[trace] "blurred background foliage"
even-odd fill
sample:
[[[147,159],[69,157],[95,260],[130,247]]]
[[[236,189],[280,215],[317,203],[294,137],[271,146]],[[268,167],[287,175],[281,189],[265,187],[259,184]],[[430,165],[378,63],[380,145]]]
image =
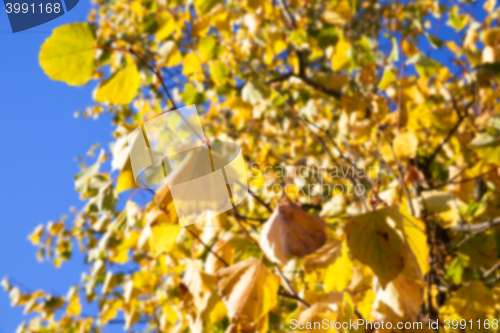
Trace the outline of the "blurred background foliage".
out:
[[[51,260],[58,268],[77,251],[83,252],[89,268],[65,295],[26,291],[5,279],[2,283],[13,304],[36,316],[19,326],[18,332],[99,332],[117,324],[130,331],[185,332],[290,332],[290,319],[313,322],[322,320],[417,321],[424,322],[449,319],[473,320],[465,331],[497,331],[498,326],[478,327],[475,321],[498,318],[500,307],[500,230],[500,113],[497,105],[499,62],[498,6],[495,1],[317,1],[253,0],[229,2],[217,0],[201,1],[97,0],[86,21],[57,27],[41,47],[39,61],[48,78],[76,86],[97,82],[93,97],[95,104],[78,114],[93,119],[104,113],[112,115],[115,141],[104,147],[92,146],[87,154],[95,161],[75,176],[75,186],[85,206],[60,220],[37,227],[28,238],[38,249],[38,260]],[[206,222],[180,228],[168,187],[155,192],[136,188],[128,156],[127,135],[133,129],[159,113],[196,103],[208,140],[234,142],[240,146],[246,161],[251,193],[237,208]],[[311,184],[321,184],[363,187],[363,192],[312,191]],[[263,171],[288,166],[308,168],[305,175],[284,176]],[[287,189],[286,193],[272,191],[276,184]],[[328,173],[314,173],[314,167],[324,167]],[[442,325],[440,331],[459,331]],[[438,32],[447,28],[446,37]]]

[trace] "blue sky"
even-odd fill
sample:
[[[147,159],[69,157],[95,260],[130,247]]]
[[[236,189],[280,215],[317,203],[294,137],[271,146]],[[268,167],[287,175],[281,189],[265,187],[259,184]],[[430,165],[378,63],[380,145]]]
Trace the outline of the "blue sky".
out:
[[[55,27],[70,22],[85,21],[91,4],[87,1],[82,0],[73,10],[53,21],[20,33],[12,34],[7,16],[1,5],[0,16],[0,113],[3,126],[0,132],[0,150],[3,155],[0,162],[0,278],[7,274],[12,281],[28,290],[42,289],[63,296],[72,285],[79,282],[81,272],[85,269],[82,255],[74,252],[74,258],[57,270],[51,263],[39,264],[35,257],[36,248],[28,242],[27,235],[39,224],[58,219],[64,214],[68,214],[70,206],[80,207],[81,203],[74,188],[73,176],[78,172],[75,156],[84,155],[92,144],[99,142],[105,146],[112,140],[112,128],[109,117],[103,115],[98,121],[73,118],[74,111],[83,109],[91,103],[91,95],[96,83],[92,82],[84,87],[71,87],[63,83],[50,80],[43,72],[38,63],[38,53],[41,45]],[[8,294],[0,290],[0,333],[14,332],[16,327],[24,318],[21,308],[11,308]],[[447,65],[449,51],[433,51],[432,57]],[[447,39],[455,33],[442,21],[439,35]],[[479,20],[482,14],[482,2],[470,9]],[[429,43],[422,39],[421,44]]]
[[[78,283],[84,267],[82,255],[76,254],[74,259],[64,263],[61,269],[56,269],[50,262],[38,263],[35,256],[36,248],[29,243],[26,236],[39,224],[44,224],[51,220],[57,220],[64,214],[69,214],[69,206],[81,207],[81,203],[74,188],[73,176],[78,172],[78,164],[75,159],[79,155],[84,155],[89,147],[97,141],[106,146],[112,139],[112,128],[110,118],[105,116],[96,121],[73,117],[74,112],[90,104],[95,81],[83,87],[71,87],[63,83],[50,80],[43,72],[38,63],[38,53],[41,45],[55,27],[70,22],[85,21],[91,2],[83,0],[68,13],[46,24],[15,34],[11,32],[4,6],[0,6],[0,111],[2,126],[0,133],[0,149],[2,156],[0,162],[0,278],[6,275],[29,290],[43,289],[58,294],[65,295],[72,284]],[[0,289],[0,333],[14,332],[17,326],[23,319],[22,308],[12,308],[7,293]]]

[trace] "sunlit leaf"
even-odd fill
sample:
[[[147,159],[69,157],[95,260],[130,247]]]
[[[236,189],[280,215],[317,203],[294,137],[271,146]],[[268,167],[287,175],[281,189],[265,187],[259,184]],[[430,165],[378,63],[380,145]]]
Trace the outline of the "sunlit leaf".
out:
[[[51,79],[65,82],[70,85],[81,85],[87,83],[92,77],[96,69],[95,61],[96,43],[92,26],[87,23],[72,23],[54,29],[53,33],[44,43],[41,47],[39,58],[40,64],[44,71]]]

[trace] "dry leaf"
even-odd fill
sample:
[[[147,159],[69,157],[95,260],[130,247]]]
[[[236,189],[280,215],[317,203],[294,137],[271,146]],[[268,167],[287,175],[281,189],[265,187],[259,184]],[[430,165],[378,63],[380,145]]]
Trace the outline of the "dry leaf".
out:
[[[233,320],[245,322],[255,323],[268,313],[277,303],[277,294],[280,282],[279,277],[271,273],[264,265],[262,261],[254,258],[250,258],[235,265],[219,270],[217,273],[218,280],[217,287],[224,303],[228,310],[229,317]]]
[[[213,251],[228,264],[231,265],[233,261],[234,251],[230,244],[224,241],[220,240],[212,247],[212,251]],[[224,263],[212,253],[209,254],[206,260],[205,266],[205,270],[208,274],[212,274],[212,275],[216,274],[218,270],[225,267]]]
[[[269,219],[264,225],[261,232],[260,245],[268,258],[274,262],[278,262],[282,264],[286,264],[291,256],[303,257],[313,253],[324,245],[326,241],[325,224],[323,220],[307,213],[289,199],[285,198],[278,206]]]

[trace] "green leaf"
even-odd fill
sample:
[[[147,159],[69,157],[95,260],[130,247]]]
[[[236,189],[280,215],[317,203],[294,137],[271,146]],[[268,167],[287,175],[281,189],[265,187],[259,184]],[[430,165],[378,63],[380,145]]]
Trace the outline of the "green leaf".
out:
[[[95,58],[95,39],[93,30],[91,25],[87,23],[72,23],[54,29],[53,34],[42,44],[39,56],[39,62],[44,71],[51,79],[65,82],[70,85],[82,85],[88,82],[92,77],[96,69]]]
[[[265,99],[269,94],[269,90],[265,85],[258,81],[250,81],[243,87],[242,92],[242,98],[243,100],[252,104],[256,104],[261,102],[265,100]]]
[[[218,62],[213,63],[210,67],[210,74],[212,79],[217,85],[221,85],[225,84],[228,78],[227,68],[223,62],[218,61]]]
[[[117,180],[115,191],[116,195],[124,191],[137,187],[132,170],[130,160],[128,160],[126,164],[123,169],[124,170],[121,170]]]
[[[485,132],[486,133],[478,133],[478,134],[470,143],[471,146],[477,148],[487,147],[491,146],[495,146],[499,144],[500,142],[500,138],[494,136],[490,134]]]
[[[215,38],[211,36],[207,36],[202,38],[199,43],[199,49],[202,61],[207,61],[215,58],[216,54],[216,52],[217,42]]]
[[[493,63],[488,63],[477,66],[476,69],[477,70],[479,74],[490,73],[495,74],[499,74],[500,72],[500,62],[495,62]]]
[[[317,42],[319,47],[325,50],[328,46],[332,46],[336,45],[339,39],[335,27],[329,27],[321,30],[319,34]]]
[[[195,0],[194,3],[196,10],[200,16],[205,14],[209,12],[218,4],[224,2],[221,0]]]
[[[187,85],[186,83],[184,90],[182,94],[182,101],[187,105],[197,104],[201,104],[203,101],[203,94],[199,93],[193,85],[188,83]]]
[[[378,87],[380,90],[384,90],[388,88],[392,83],[396,82],[397,78],[392,68],[388,68],[384,70],[382,77],[378,85]]]
[[[398,45],[397,40],[395,37],[391,37],[392,49],[388,60],[398,62],[399,60],[399,49]]]
[[[418,60],[415,65],[417,71],[420,77],[427,78],[433,77],[433,76],[437,75],[438,72],[441,66],[439,62],[438,62],[433,59],[421,56]]]
[[[383,288],[391,281],[403,270],[404,266],[405,243],[401,234],[392,225],[397,221],[401,221],[401,214],[397,211],[397,207],[390,207],[352,217],[344,229],[347,235],[347,242],[354,258],[369,266],[377,276]]]
[[[82,194],[86,191],[89,182],[92,177],[98,174],[101,164],[101,160],[104,155],[104,151],[105,150],[101,149],[99,156],[94,164],[85,168],[81,172],[74,176],[75,183],[75,187],[76,191]]]
[[[95,97],[96,102],[105,103],[107,102],[113,104],[127,104],[131,102],[135,96],[140,84],[140,80],[139,73],[135,64],[130,55],[126,55],[126,67],[116,72],[108,79],[103,81],[98,88]]]
[[[440,39],[436,37],[426,33],[425,35],[426,35],[432,47],[440,49],[444,44],[443,40]]]
[[[467,267],[469,259],[467,256],[459,254],[458,256],[451,261],[449,267],[447,268],[445,278],[450,281],[456,284],[459,284],[462,279],[462,275],[465,268]]]

